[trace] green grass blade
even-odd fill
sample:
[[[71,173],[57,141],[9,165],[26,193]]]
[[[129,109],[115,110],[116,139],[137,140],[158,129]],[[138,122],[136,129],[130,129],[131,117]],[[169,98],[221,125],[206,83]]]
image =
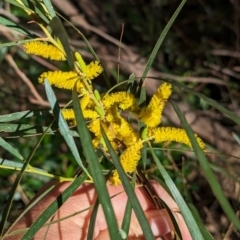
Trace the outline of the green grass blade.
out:
[[[0,132],[4,132],[13,133],[15,134],[11,134],[11,138],[16,137],[22,136],[26,136],[39,135],[45,132],[48,134],[52,135],[59,134],[59,129],[55,129],[42,126],[31,125],[27,124],[20,124],[22,123],[16,124],[1,124],[0,122]],[[70,135],[74,137],[79,137],[79,135],[76,131],[72,130],[70,130]]]
[[[90,176],[90,175],[87,170],[84,166],[80,157],[77,147],[73,138],[71,135],[69,128],[62,114],[58,104],[57,101],[56,97],[47,79],[45,79],[44,83],[47,97],[54,114],[59,126],[59,130],[65,140],[75,159],[79,165],[88,176]]]
[[[54,134],[54,130],[47,128],[49,127],[40,126],[36,126],[28,124],[14,123],[16,124],[8,123],[10,124],[6,123],[2,124],[0,122],[0,131],[4,132],[13,133],[13,131],[16,135],[22,136],[25,134],[33,135],[34,134],[41,134],[46,131],[47,134]]]
[[[177,234],[179,240],[182,240],[182,237],[181,230],[180,230],[177,222],[174,215],[173,214],[172,210],[168,207],[167,203],[164,202],[163,199],[160,198],[161,196],[158,197],[161,199],[159,199],[164,208],[166,209],[170,217],[172,222],[175,229],[175,233]],[[169,192],[169,190],[166,184],[162,180],[155,176],[152,178],[154,179],[164,188],[166,192],[168,192],[171,197],[171,192]]]
[[[20,162],[18,162],[14,160],[9,160],[1,158],[0,159],[0,168],[9,169],[7,168],[15,170],[22,169],[24,164],[25,163],[18,161]],[[29,165],[25,168],[26,173],[27,172],[31,171],[32,172],[36,171],[37,172],[41,172],[48,173],[47,171],[42,169],[33,167]],[[1,167],[2,166],[4,167]]]
[[[4,43],[0,44],[0,48],[5,47],[14,46],[26,43],[26,42],[30,42],[34,40],[36,40],[36,38],[30,38],[32,39],[22,40],[16,41]]]
[[[131,222],[132,208],[131,203],[128,198],[127,203],[125,209],[124,215],[121,228],[128,236],[129,232]],[[132,178],[132,185],[133,189],[135,188],[136,178],[136,171],[135,171]]]
[[[128,178],[121,165],[119,161],[119,159],[109,141],[103,129],[102,130],[102,134],[107,147],[112,158],[112,160],[119,174],[120,179],[127,194],[130,202],[138,220],[143,232],[145,239],[152,240],[150,239],[155,239],[152,232],[147,219],[140,204],[132,186],[131,185]]]
[[[0,24],[10,28],[22,34],[32,38],[36,36],[27,30],[23,28],[17,24],[10,20],[2,16],[0,16]],[[0,47],[3,47],[3,45],[0,45]]]
[[[67,56],[67,60],[70,68],[72,71],[74,68],[74,60],[73,56],[69,43],[68,39],[68,35],[60,19],[56,16],[54,16],[49,25],[52,29],[54,35],[59,38],[63,46]]]
[[[22,238],[22,240],[31,240],[38,231],[47,221],[63,204],[77,189],[86,179],[88,175],[84,174],[83,175],[77,178],[72,182],[70,186],[65,189],[50,205],[47,209],[44,210],[40,217],[36,220],[34,222],[29,229]]]
[[[202,222],[197,210],[193,204],[189,204],[189,208],[190,208],[193,215],[201,231],[203,236],[204,236],[204,239],[210,239],[214,240],[213,236],[207,231]]]
[[[98,194],[99,202],[101,203],[104,213],[108,227],[111,239],[121,239],[119,233],[117,222],[109,196],[106,186],[106,182],[101,170],[101,166],[98,159],[95,151],[92,144],[92,140],[89,132],[86,125],[85,120],[82,113],[79,102],[78,94],[76,90],[76,84],[73,90],[73,104],[77,123],[77,127],[83,149],[84,154],[87,160],[88,160],[89,166],[95,187]]]
[[[42,194],[32,201],[31,202],[21,213],[15,220],[13,224],[11,226],[7,231],[4,236],[5,238],[6,236],[10,231],[17,223],[31,208],[35,205],[44,197],[55,187],[54,185],[45,190]]]
[[[0,159],[0,168],[1,168],[5,169],[4,168],[8,169],[8,168],[12,169],[15,168],[22,169],[23,165],[23,162],[10,160],[5,159],[1,158]],[[27,170],[30,167],[26,167]],[[2,166],[4,167],[1,167]]]
[[[182,0],[182,1],[176,10],[171,18],[162,32],[155,46],[154,47],[152,52],[149,58],[143,73],[142,77],[143,81],[146,77],[148,72],[151,67],[154,60],[157,54],[162,43],[171,27],[177,17],[187,0]]]
[[[236,216],[229,202],[224,194],[218,181],[215,176],[205,155],[201,148],[199,146],[197,142],[193,132],[191,128],[187,122],[185,117],[181,112],[177,105],[176,104],[172,102],[172,105],[180,120],[182,125],[184,128],[190,140],[197,158],[209,184],[213,192],[220,204],[225,213],[231,222],[235,225],[238,230],[240,230],[240,222],[238,218]]]
[[[197,96],[207,102],[207,103],[215,108],[227,116],[237,124],[240,126],[240,118],[235,114],[229,110],[224,107],[216,101],[208,97],[201,93],[195,91],[187,87],[182,84],[178,83],[175,81],[167,81],[169,82],[173,85],[178,87],[183,90],[188,92],[196,96]]]
[[[95,203],[92,211],[90,220],[87,233],[87,240],[91,240],[94,239],[94,230],[96,226],[95,226],[97,214],[99,207],[99,200],[97,199]]]
[[[15,6],[20,8],[27,12],[29,12],[33,13],[35,12],[26,5],[23,5],[18,2],[15,0],[3,0],[7,2],[8,2],[13,5],[15,5]]]
[[[36,116],[42,116],[47,114],[45,113],[49,113],[48,109],[47,111],[35,110],[37,111],[27,110],[25,111],[17,112],[4,115],[1,115],[0,118],[0,122],[7,122],[14,121],[22,119],[31,117]]]
[[[170,177],[158,158],[154,152],[152,148],[150,148],[153,158],[167,186],[170,191],[180,210],[184,218],[192,237],[195,240],[204,240],[201,232],[191,212],[183,198],[179,191]],[[205,239],[205,240],[209,240],[207,239]]]
[[[24,159],[18,151],[14,148],[7,142],[2,138],[0,136],[0,146],[1,146],[6,150],[12,154],[14,156],[23,161]]]
[[[56,14],[55,11],[50,0],[43,0],[43,2],[49,13],[52,19],[53,18],[57,15]]]
[[[9,197],[6,206],[5,206],[0,225],[0,237],[1,235],[2,237],[5,225],[5,224],[7,221],[12,204],[15,192],[21,180],[25,170],[28,166],[34,154],[42,140],[45,134],[43,134],[36,144],[33,150],[28,157],[24,162],[23,166],[21,170],[17,176],[17,177],[13,185],[9,194]]]

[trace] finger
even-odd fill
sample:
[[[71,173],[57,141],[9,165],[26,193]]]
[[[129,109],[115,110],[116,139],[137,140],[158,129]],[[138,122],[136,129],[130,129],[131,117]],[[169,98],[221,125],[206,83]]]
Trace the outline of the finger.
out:
[[[158,195],[168,206],[171,210],[172,211],[177,222],[177,223],[182,235],[182,238],[187,240],[191,240],[192,238],[190,234],[189,230],[181,213],[180,212],[178,205],[176,203],[168,193],[164,189],[164,188],[155,181],[151,181],[151,183]]]

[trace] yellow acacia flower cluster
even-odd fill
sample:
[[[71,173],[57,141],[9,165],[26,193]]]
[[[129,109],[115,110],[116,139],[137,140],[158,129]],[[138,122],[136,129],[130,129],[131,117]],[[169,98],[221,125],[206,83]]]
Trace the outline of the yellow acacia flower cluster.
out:
[[[169,127],[159,127],[162,116],[162,112],[166,103],[172,92],[172,86],[167,83],[161,84],[147,106],[139,108],[136,97],[132,94],[124,91],[120,92],[108,93],[100,95],[92,86],[91,80],[97,77],[103,70],[99,62],[94,61],[86,65],[80,54],[76,52],[75,56],[76,60],[75,65],[76,71],[63,72],[61,71],[51,71],[43,73],[39,78],[39,82],[42,83],[46,77],[51,84],[59,88],[72,90],[74,85],[77,83],[77,90],[81,95],[80,100],[80,105],[89,130],[93,135],[93,144],[96,149],[101,146],[106,152],[107,149],[101,133],[101,125],[104,130],[115,151],[119,155],[120,161],[125,172],[130,174],[134,172],[141,157],[141,151],[144,141],[151,141],[158,143],[168,141],[173,141],[185,144],[191,147],[191,143],[184,129]],[[61,50],[54,46],[43,42],[29,42],[24,45],[27,53],[37,55],[56,60],[65,60],[65,55]],[[133,126],[130,121],[123,117],[124,113],[130,114],[136,119],[144,124],[145,127],[143,131]],[[62,112],[65,119],[75,121],[75,115],[73,109],[63,109]],[[116,185],[121,183],[116,169],[109,180],[111,184]],[[195,136],[201,148],[206,149],[203,142],[195,133]]]

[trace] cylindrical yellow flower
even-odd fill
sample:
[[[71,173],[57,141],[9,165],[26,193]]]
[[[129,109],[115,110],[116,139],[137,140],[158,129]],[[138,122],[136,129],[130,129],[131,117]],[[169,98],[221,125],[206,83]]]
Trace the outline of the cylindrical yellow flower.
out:
[[[167,101],[170,96],[172,92],[172,85],[168,83],[165,82],[163,83],[158,87],[157,91],[153,96],[150,101],[149,106],[156,107],[159,103],[163,101]]]
[[[189,139],[185,130],[183,129],[168,127],[159,127],[161,128],[150,129],[149,132],[149,137],[153,136],[155,138],[155,142],[158,143],[168,141],[172,141],[185,144],[189,146],[190,147],[192,147],[191,143]],[[205,145],[202,140],[202,139],[197,136],[197,134],[195,134],[196,139],[201,149],[205,150]]]
[[[139,161],[141,157],[141,153],[140,151],[143,145],[141,140],[140,140],[136,142],[131,146],[129,147],[121,154],[120,159],[120,163],[121,163],[123,168],[125,172],[132,173],[136,168]]]
[[[126,149],[121,155],[120,158],[120,162],[125,172],[129,173],[133,173],[136,169],[138,163],[141,157],[141,155],[140,151],[142,147],[142,144],[141,139],[134,144]],[[110,184],[113,185],[119,185],[121,182],[117,171],[115,170],[109,180]]]
[[[164,108],[163,104],[161,105],[159,105],[159,107],[154,109],[150,109],[149,107],[146,108],[141,111],[139,119],[149,127],[154,127],[158,126],[161,122],[162,114],[163,106]]]
[[[41,56],[45,58],[48,58],[52,60],[62,61],[66,60],[66,58],[64,54],[56,47],[54,45],[39,41],[31,41],[33,42],[28,42],[23,45],[27,54],[31,54]]]
[[[126,92],[115,92],[117,93],[112,93],[105,96],[104,96],[102,101],[105,108],[109,108],[115,104],[121,109],[123,110],[132,109],[130,110],[135,109],[136,101],[135,96],[131,94]]]
[[[86,66],[86,70],[85,75],[86,73],[86,80],[91,80],[97,77],[102,73],[103,69],[101,65],[98,61],[94,61],[92,62]]]
[[[165,83],[164,83],[160,85],[156,93],[153,95],[149,104],[146,108],[142,109],[139,115],[139,119],[143,122],[149,127],[157,127],[161,122],[163,108],[165,107],[166,102],[170,96],[172,92],[172,88],[171,84]]]
[[[115,132],[117,138],[124,143],[127,147],[132,145],[137,142],[140,138],[140,135],[138,131],[134,130],[133,126],[129,123],[123,118],[120,115],[119,120],[119,122],[113,123],[112,124],[113,131]]]
[[[115,170],[114,170],[110,178],[109,177],[109,181],[110,185],[117,186],[120,184],[121,184],[121,180],[120,180],[118,172]]]
[[[47,78],[50,84],[55,86],[59,88],[72,90],[76,82],[77,82],[77,91],[80,92],[85,88],[79,77],[77,73],[72,71],[68,72],[58,71],[49,71],[41,74],[38,80],[39,80],[40,83],[43,83],[45,78]]]

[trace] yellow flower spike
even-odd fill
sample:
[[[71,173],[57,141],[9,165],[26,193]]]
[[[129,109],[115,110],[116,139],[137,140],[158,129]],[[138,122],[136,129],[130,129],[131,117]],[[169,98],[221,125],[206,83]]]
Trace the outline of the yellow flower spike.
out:
[[[105,108],[110,108],[112,105],[117,104],[122,110],[126,110],[130,108],[133,109],[137,108],[136,107],[136,100],[134,96],[134,95],[131,94],[126,92],[117,92],[115,93],[114,93],[104,96],[102,101]]]
[[[56,47],[54,45],[39,41],[31,41],[33,42],[28,42],[24,44],[23,45],[27,54],[31,54],[41,56],[45,58],[48,58],[52,60],[63,61],[67,60],[66,59],[65,55]]]
[[[132,145],[138,141],[139,141],[140,137],[139,132],[135,131],[134,131],[133,127],[124,119],[125,118],[119,117],[120,122],[118,123],[113,123],[112,126],[116,135],[117,138],[121,141],[127,146],[131,146]]]
[[[110,122],[109,123],[114,121],[115,122],[119,121],[120,115],[119,113],[116,105],[113,105],[112,107],[107,110],[109,111],[106,111],[105,117],[106,121]]]
[[[87,107],[90,101],[90,98],[88,94],[85,94],[80,100],[81,109],[83,110],[84,109]]]
[[[142,147],[142,144],[141,139],[134,144],[126,149],[121,155],[120,158],[120,162],[125,172],[129,173],[133,173],[136,169],[138,163],[141,157],[141,155],[140,151]],[[119,185],[121,182],[119,178],[117,171],[113,171],[113,173],[109,180],[110,184],[115,185]]]
[[[100,63],[101,62],[95,61],[92,62],[86,66],[86,73],[85,71],[86,76],[86,80],[91,80],[97,77],[102,73],[103,69]]]
[[[153,108],[158,107],[161,102],[166,102],[170,96],[172,92],[172,85],[168,83],[165,83],[165,82],[159,86],[156,93],[153,95],[148,106],[149,108]]]
[[[77,52],[75,52],[75,57],[79,65],[80,69],[82,73],[86,73],[87,68],[86,64],[81,55]]]
[[[84,89],[84,85],[83,84],[79,79],[79,77],[77,73],[72,71],[68,72],[56,71],[49,71],[41,74],[38,80],[39,80],[40,83],[43,83],[45,78],[46,78],[49,80],[50,84],[55,86],[59,88],[72,90],[77,80],[77,91],[80,92]]]
[[[89,119],[95,119],[99,117],[98,113],[92,110],[86,109],[81,110],[83,111],[83,114],[84,118]],[[75,114],[73,109],[62,109],[62,113],[64,118],[67,120],[75,119]]]
[[[100,122],[100,118],[96,118],[98,119],[93,119],[88,125],[89,132],[90,130],[96,137],[100,137],[101,135]]]
[[[155,143],[158,143],[168,141],[172,141],[185,144],[189,146],[190,147],[192,147],[191,143],[189,139],[185,130],[184,129],[168,127],[159,127],[161,128],[151,129],[151,130],[149,135],[153,136],[155,139]],[[198,137],[196,133],[195,135],[196,139],[201,149],[205,150],[206,147],[201,138]]]
[[[147,125],[147,126],[152,128],[158,126],[161,122],[163,106],[159,106],[159,108],[152,109],[146,108],[141,111],[140,117],[139,117],[141,121]]]
[[[84,118],[89,119],[95,119],[99,117],[99,115],[95,110],[87,109],[83,109],[82,112],[83,110],[83,114]]]
[[[141,157],[141,153],[140,151],[143,146],[141,140],[136,141],[133,145],[129,147],[121,154],[120,159],[120,163],[121,163],[123,168],[125,172],[130,173],[134,172]]]
[[[73,110],[74,109],[62,109],[62,112],[64,119],[68,120],[75,119],[75,114]]]
[[[110,178],[109,179],[109,184],[115,186],[119,186],[117,185],[121,184],[121,180],[120,180],[118,172],[115,170],[114,170]]]
[[[149,127],[154,127],[158,126],[161,122],[163,108],[165,107],[165,104],[172,92],[172,88],[171,84],[166,83],[162,83],[164,84],[160,85],[157,91],[153,96],[149,104],[146,108],[142,109],[139,115],[139,119],[143,122]]]

